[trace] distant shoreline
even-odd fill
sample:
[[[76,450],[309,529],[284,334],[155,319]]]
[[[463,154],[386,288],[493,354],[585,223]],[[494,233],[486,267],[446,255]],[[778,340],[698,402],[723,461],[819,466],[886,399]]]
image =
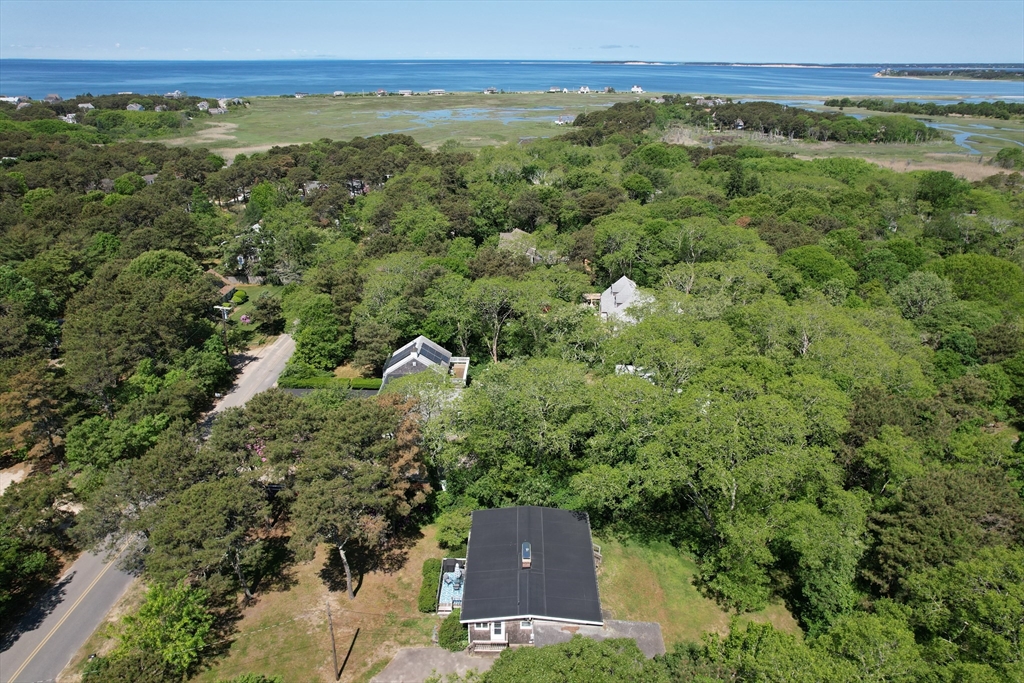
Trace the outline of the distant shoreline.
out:
[[[241,96],[289,96],[299,91],[313,93],[393,91],[443,89],[453,92],[482,91],[491,87],[505,92],[537,92],[553,87],[575,91],[586,85],[595,90],[610,86],[621,92],[637,85],[649,93],[690,93],[697,95],[768,98],[819,97],[899,97],[1005,99],[1024,96],[1017,81],[945,81],[940,79],[895,81],[872,78],[884,65],[817,65],[792,63],[746,64],[656,62],[652,60],[553,61],[387,60],[137,61],[1,59],[0,64],[0,93],[10,96],[27,96],[38,100],[52,93],[68,98],[87,93],[110,93],[130,90],[137,93],[160,93],[178,90],[196,96],[215,98]],[[902,64],[893,70],[914,68]]]
[[[954,76],[911,76],[889,75],[881,73],[875,73],[874,78],[914,80],[927,81],[954,81],[983,83],[1002,82],[1019,82],[1024,83],[1024,78],[1020,79],[983,79]]]

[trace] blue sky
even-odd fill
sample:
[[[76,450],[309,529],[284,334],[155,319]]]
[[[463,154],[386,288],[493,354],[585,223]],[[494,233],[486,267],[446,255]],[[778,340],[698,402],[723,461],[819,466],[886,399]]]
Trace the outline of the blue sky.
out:
[[[134,1],[0,0],[0,58],[103,59],[274,59],[305,58],[372,59],[499,59],[778,62],[1024,62],[1024,0],[901,1],[869,0],[738,1],[581,2],[547,1],[496,2],[371,1],[154,0]]]

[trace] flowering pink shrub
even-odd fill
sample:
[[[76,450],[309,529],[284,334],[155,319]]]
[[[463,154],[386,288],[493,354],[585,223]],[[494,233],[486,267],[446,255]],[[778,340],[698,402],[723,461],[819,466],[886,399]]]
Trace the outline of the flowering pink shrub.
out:
[[[251,318],[248,314],[244,314],[240,316],[240,320],[242,324],[250,324],[251,322]]]

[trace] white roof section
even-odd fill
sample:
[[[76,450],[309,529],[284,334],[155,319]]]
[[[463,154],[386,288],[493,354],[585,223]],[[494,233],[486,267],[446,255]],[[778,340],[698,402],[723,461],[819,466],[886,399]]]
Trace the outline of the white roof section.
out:
[[[601,293],[599,310],[603,320],[614,320],[629,323],[635,322],[634,318],[627,312],[630,307],[636,304],[651,300],[648,296],[641,293],[636,283],[626,276],[622,277]]]

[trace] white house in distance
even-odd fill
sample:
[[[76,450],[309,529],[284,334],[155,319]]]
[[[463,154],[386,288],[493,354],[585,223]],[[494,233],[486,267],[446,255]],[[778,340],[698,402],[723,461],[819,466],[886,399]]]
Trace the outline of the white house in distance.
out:
[[[450,376],[455,384],[465,384],[467,377],[470,360],[468,357],[453,357],[451,353],[424,336],[420,335],[392,353],[384,366],[381,389],[391,380],[432,369],[442,372]]]
[[[631,93],[636,94],[642,94],[644,91],[641,86],[637,85],[633,85],[631,89]]]
[[[589,94],[591,91],[589,87],[585,85],[579,88],[579,94]]]
[[[651,302],[650,296],[642,293],[634,281],[625,276],[623,276],[600,294],[599,312],[602,320],[634,323],[635,321],[628,309],[633,305]]]

